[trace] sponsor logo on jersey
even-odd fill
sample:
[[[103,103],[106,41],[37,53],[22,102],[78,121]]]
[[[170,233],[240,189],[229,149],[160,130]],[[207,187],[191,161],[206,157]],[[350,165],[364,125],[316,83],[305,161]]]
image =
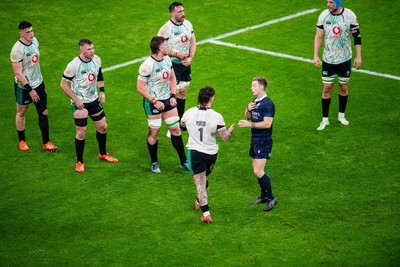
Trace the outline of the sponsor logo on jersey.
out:
[[[164,80],[168,79],[169,75],[170,74],[166,71],[162,73],[162,77]]]
[[[181,37],[181,41],[182,43],[186,43],[188,39],[188,36],[184,35],[182,36]]]
[[[32,60],[33,63],[37,63],[39,59],[38,55],[34,54],[36,55],[33,55]]]
[[[95,75],[92,73],[91,72],[88,76],[88,80],[91,82],[93,82],[95,79]]]
[[[341,31],[340,27],[335,25],[332,29],[332,32],[336,35],[340,34],[341,32]]]

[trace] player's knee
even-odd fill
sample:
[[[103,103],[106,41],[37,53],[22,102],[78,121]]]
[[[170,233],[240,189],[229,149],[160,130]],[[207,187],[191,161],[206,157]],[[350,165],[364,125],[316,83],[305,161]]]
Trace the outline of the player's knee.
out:
[[[154,144],[157,140],[158,138],[158,134],[160,130],[160,128],[151,128],[149,127],[148,135],[148,139],[150,144]]]
[[[88,127],[76,127],[76,139],[81,140],[85,139],[87,128]]]
[[[107,131],[107,125],[104,121],[104,123],[97,125],[96,128],[97,132],[99,132],[101,134],[105,134]]]
[[[346,83],[339,83],[339,90],[343,93],[344,93],[348,91],[348,84]]]
[[[183,98],[181,99],[185,98],[188,88],[190,84],[190,81],[180,81],[177,86],[177,97],[179,98]]]
[[[258,178],[262,177],[264,174],[264,170],[254,169],[253,171],[254,175]]]
[[[17,111],[17,116],[21,118],[24,118],[26,113],[26,109],[25,111]]]
[[[161,118],[156,118],[158,119],[148,119],[148,124],[149,128],[155,129],[159,129],[161,126],[162,122]]]
[[[48,110],[46,108],[41,114],[45,116],[49,115],[48,114]]]

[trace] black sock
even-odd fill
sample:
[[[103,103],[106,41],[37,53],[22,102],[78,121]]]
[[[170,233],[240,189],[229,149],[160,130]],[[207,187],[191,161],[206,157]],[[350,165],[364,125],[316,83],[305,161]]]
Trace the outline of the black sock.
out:
[[[107,133],[102,134],[97,131],[96,132],[96,136],[99,148],[99,151],[101,155],[106,155],[107,151],[106,150],[106,141]]]
[[[322,113],[323,117],[329,117],[329,109],[331,101],[331,98],[327,98],[329,99],[322,99]]]
[[[185,103],[186,99],[183,99],[177,98],[177,107],[178,115],[181,119],[183,115],[185,110]]]
[[[151,145],[151,143],[150,145],[147,139],[148,152],[149,151],[151,159],[151,163],[158,162],[157,152],[158,150],[158,139],[155,144]]]
[[[261,180],[262,183],[264,188],[265,188],[268,199],[273,199],[274,197],[272,192],[272,188],[271,184],[270,179],[266,173],[264,173],[264,175],[258,180]]]
[[[339,112],[341,113],[345,113],[346,105],[347,105],[348,95],[344,96],[343,96],[339,94]]]
[[[25,130],[19,131],[17,130],[19,141],[26,141],[25,136]]]
[[[264,181],[262,179],[262,177],[257,179],[260,187],[260,196],[261,198],[265,198],[269,197],[267,195],[267,191],[264,185]]]
[[[187,161],[187,159],[185,153],[184,147],[183,140],[181,135],[177,136],[171,135],[171,142],[173,146],[177,152],[179,156],[181,164]]]
[[[202,206],[201,205],[201,209],[203,213],[209,211],[209,207],[207,203],[206,205]]]
[[[45,144],[50,140],[49,135],[49,130],[48,117],[47,115],[39,114],[39,119],[38,117],[39,122],[39,126],[42,134],[42,138],[43,144]]]
[[[77,159],[77,163],[79,160],[82,164],[83,162],[83,156],[85,144],[85,140],[86,139],[82,140],[75,139],[75,146]]]

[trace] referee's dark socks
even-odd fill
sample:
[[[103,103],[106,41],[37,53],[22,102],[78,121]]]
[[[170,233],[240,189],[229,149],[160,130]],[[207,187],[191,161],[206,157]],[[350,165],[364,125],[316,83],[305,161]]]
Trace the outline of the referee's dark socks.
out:
[[[106,148],[106,141],[107,133],[102,134],[97,131],[96,132],[96,137],[98,142],[99,150],[99,151],[101,155],[105,155],[107,153]]]
[[[77,161],[81,161],[79,162],[83,163],[83,155],[85,144],[85,139],[81,140],[79,140],[75,138],[75,145],[76,151]]]
[[[151,160],[152,163],[157,162],[158,162],[157,152],[158,150],[158,139],[155,144],[151,145],[151,143],[150,145],[147,139],[147,144],[148,150],[150,154]]]
[[[268,199],[273,199],[274,197],[272,192],[272,188],[271,184],[270,179],[266,173],[264,173],[264,175],[259,179],[260,183],[261,184],[262,184],[266,191]]]
[[[267,195],[267,191],[265,187],[264,182],[262,179],[264,176],[262,177],[257,179],[260,187],[260,196],[261,198],[265,198],[269,197]]]
[[[26,141],[25,136],[25,130],[19,131],[17,130],[19,141]]]
[[[177,136],[171,135],[171,142],[173,146],[177,152],[180,159],[181,164],[182,163],[186,162],[187,159],[185,153],[183,140],[181,135]]]
[[[329,109],[331,101],[331,98],[327,98],[329,99],[322,99],[322,111],[323,117],[329,117]]]
[[[343,96],[339,94],[339,112],[341,113],[345,113],[346,105],[347,105],[348,95],[344,96]]]
[[[178,115],[181,119],[184,113],[185,107],[185,105],[186,99],[182,99],[178,98],[176,99],[177,101],[177,107]]]

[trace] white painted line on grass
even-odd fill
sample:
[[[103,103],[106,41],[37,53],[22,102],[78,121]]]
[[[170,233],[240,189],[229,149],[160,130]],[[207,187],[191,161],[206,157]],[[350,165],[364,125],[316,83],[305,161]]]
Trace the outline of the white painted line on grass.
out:
[[[265,22],[264,23],[248,27],[238,30],[221,35],[213,38],[204,40],[199,42],[200,44],[204,43],[209,42],[209,40],[221,39],[235,35],[263,27],[270,25],[287,20],[288,20],[305,15],[313,13],[319,10],[320,9],[312,9],[304,11],[298,13],[280,18]]]
[[[219,39],[231,36],[248,31],[259,28],[283,21],[291,19],[308,14],[318,11],[320,9],[311,9],[309,10],[303,11],[298,13],[280,18],[265,22],[264,23],[245,28],[224,34],[210,39],[207,39],[197,42],[197,45],[199,45],[210,42],[208,41],[214,39]],[[126,62],[102,69],[103,73],[104,72],[117,69],[123,67],[143,61],[147,58],[146,57],[142,57],[144,58],[141,58]]]
[[[360,69],[358,69],[352,68],[352,71],[357,72],[364,73],[370,75],[382,77],[390,79],[399,80],[400,80],[400,78],[399,76],[395,76],[393,75],[380,73],[366,70]]]
[[[109,67],[102,69],[103,73],[104,72],[117,69],[123,67],[140,62],[144,61],[147,57],[148,56],[140,58],[134,60],[119,64]]]
[[[219,45],[245,50],[258,53],[265,54],[277,57],[286,58],[294,60],[301,61],[309,63],[313,63],[313,60],[308,59],[300,57],[274,52],[245,46],[229,43],[216,40],[209,40],[209,42],[214,44]]]
[[[313,63],[313,60],[295,56],[288,55],[286,54],[269,51],[240,45],[224,42],[216,40],[211,40],[210,38],[209,42],[214,44],[219,45],[230,47],[232,48],[245,50],[258,53],[265,54],[272,56],[290,59],[293,60],[305,62],[309,63]],[[370,75],[387,78],[389,79],[400,80],[400,77],[388,74],[385,74],[371,71],[360,69],[352,68],[353,73],[354,72],[358,72],[363,73]]]
[[[272,20],[256,25],[248,27],[220,35],[216,37],[207,39],[197,42],[197,45],[208,43],[230,47],[232,48],[245,50],[258,53],[265,54],[272,56],[284,58],[292,60],[300,61],[308,63],[313,63],[313,60],[281,53],[259,49],[230,43],[219,41],[218,40],[235,35],[270,25],[287,20],[313,13],[320,9],[311,9],[309,10],[303,11],[295,14]],[[352,71],[385,78],[397,80],[400,80],[400,77],[398,76],[360,69],[353,68]],[[147,56],[119,64],[109,67],[103,69],[103,72],[114,70],[123,67],[140,62],[144,61],[147,57]]]

